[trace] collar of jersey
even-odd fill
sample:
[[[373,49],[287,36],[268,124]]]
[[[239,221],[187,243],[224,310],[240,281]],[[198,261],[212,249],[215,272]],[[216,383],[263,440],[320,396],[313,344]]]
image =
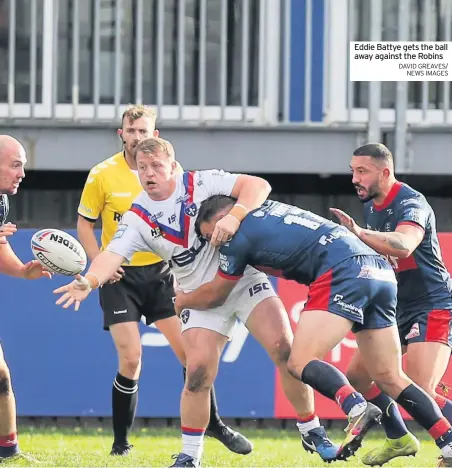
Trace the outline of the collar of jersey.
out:
[[[387,208],[394,200],[398,194],[403,185],[400,181],[396,181],[391,188],[388,194],[382,204],[380,205],[375,204],[375,201],[373,204],[376,211],[380,211]]]
[[[179,217],[180,230],[173,229],[158,222],[158,220],[152,220],[153,216],[141,205],[134,203],[130,210],[136,214],[152,228],[154,229],[158,228],[163,237],[171,242],[182,246],[186,248],[188,247],[188,237],[190,225],[190,217],[185,213],[186,207],[191,205],[193,202],[193,193],[194,189],[193,182],[193,172],[184,172],[183,177],[183,182],[185,189],[186,200],[181,202]]]

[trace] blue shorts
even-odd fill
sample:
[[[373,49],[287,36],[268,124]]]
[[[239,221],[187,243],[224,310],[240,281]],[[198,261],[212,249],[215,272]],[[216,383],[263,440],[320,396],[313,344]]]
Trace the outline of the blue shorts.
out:
[[[349,258],[338,264],[320,276],[310,285],[308,297],[304,310],[324,310],[354,322],[353,329],[355,333],[364,329],[375,329],[384,328],[396,325],[397,283],[393,268],[382,256],[363,255]]]
[[[412,311],[408,314],[397,309],[397,314],[399,318],[398,326],[400,339],[402,345],[406,345],[417,342],[437,342],[445,344],[452,348],[452,311],[447,309],[437,309],[433,310],[427,310]],[[402,315],[403,320],[399,320]]]

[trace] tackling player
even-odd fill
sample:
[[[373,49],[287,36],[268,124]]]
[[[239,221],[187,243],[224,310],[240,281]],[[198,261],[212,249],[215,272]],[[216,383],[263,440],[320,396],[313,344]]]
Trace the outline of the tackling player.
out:
[[[358,197],[364,204],[365,229],[358,226],[352,218],[340,210],[332,209],[342,224],[373,249],[389,258],[395,270],[398,282],[398,294],[397,317],[400,339],[405,351],[404,365],[407,375],[435,399],[448,421],[452,423],[452,402],[436,393],[436,388],[447,368],[451,354],[452,284],[450,276],[442,260],[436,229],[435,213],[423,195],[409,186],[395,179],[392,153],[383,144],[367,144],[356,149],[351,160],[352,182],[356,189]],[[371,465],[380,465],[397,456],[409,455],[417,452],[418,442],[407,430],[396,405],[388,396],[381,394],[375,386],[371,386],[371,381],[361,362],[358,352],[351,363],[347,374],[354,385],[380,407],[385,415],[382,422],[388,435],[384,445],[366,455],[362,462]]]
[[[0,273],[15,277],[27,279],[37,279],[43,277],[51,278],[51,274],[43,269],[40,263],[36,260],[23,264],[15,254],[6,238],[14,234],[17,230],[14,224],[6,223],[9,210],[8,195],[15,195],[22,180],[25,176],[24,168],[27,161],[25,150],[17,140],[7,135],[0,135]],[[19,454],[19,448],[17,434],[15,397],[12,389],[10,372],[5,360],[1,344],[0,347],[0,460],[11,458]]]
[[[136,160],[141,183],[144,190],[136,199],[130,210],[124,215],[113,239],[103,252],[96,257],[85,277],[54,291],[63,294],[56,302],[66,308],[73,304],[78,309],[80,302],[87,297],[91,289],[103,285],[125,260],[130,261],[135,252],[153,252],[168,263],[181,287],[192,290],[212,278],[218,268],[218,256],[213,245],[198,236],[194,228],[200,203],[211,195],[218,194],[233,195],[239,199],[229,215],[218,222],[211,237],[212,244],[224,242],[234,234],[247,212],[259,206],[266,198],[271,188],[265,180],[251,176],[226,173],[222,171],[201,171],[176,174],[176,165],[171,145],[163,140],[154,138],[140,142],[136,149]],[[228,302],[214,311],[187,310],[182,315],[182,339],[187,358],[187,378],[181,399],[181,417],[183,446],[173,465],[177,467],[198,467],[202,456],[204,435],[209,418],[208,394],[217,373],[221,353],[232,333],[237,317],[241,320],[266,350],[280,371],[284,390],[299,416],[298,426],[305,450],[316,450],[324,460],[335,460],[337,447],[332,444],[314,411],[313,391],[289,374],[287,367],[293,336],[288,318],[281,301],[277,297],[266,275],[250,267]]]
[[[378,386],[395,400],[423,427],[431,434],[442,453],[442,463],[452,467],[452,433],[451,426],[434,400],[410,380],[401,370],[401,347],[397,331],[395,315],[397,288],[395,274],[387,261],[346,229],[313,213],[278,202],[268,201],[244,218],[234,237],[220,249],[220,268],[214,279],[191,293],[178,292],[175,305],[178,313],[192,308],[203,310],[221,306],[231,293],[249,265],[310,286],[308,300],[299,320],[288,365],[292,374],[330,399],[335,400],[349,418],[346,438],[339,452],[339,456],[355,451],[369,427],[381,416],[381,410],[364,399],[338,369],[322,360],[351,330],[355,332],[363,363]],[[198,233],[208,241],[217,222],[230,214],[235,202],[232,197],[216,196],[202,203],[196,224]]]
[[[104,314],[104,330],[110,330],[118,355],[118,371],[113,382],[112,393],[112,417],[114,438],[111,455],[128,455],[132,447],[129,442],[128,437],[134,421],[138,400],[138,385],[141,368],[142,348],[138,324],[144,316],[147,325],[154,323],[167,340],[181,363],[185,366],[185,356],[182,346],[180,331],[180,321],[175,315],[173,303],[174,291],[174,279],[166,263],[158,256],[150,252],[137,252],[127,265],[123,265],[99,291],[100,304]],[[142,190],[139,180],[133,153],[140,141],[159,134],[155,128],[156,114],[152,109],[141,105],[128,107],[124,113],[118,134],[124,144],[124,150],[101,162],[90,171],[80,200],[77,230],[79,238],[91,261],[101,252],[94,231],[96,221],[100,216],[102,220],[102,250],[109,244],[123,215],[131,206],[134,199]],[[213,386],[210,395],[210,417],[207,433],[221,441],[230,450],[241,455],[252,452],[252,445],[244,436],[222,423],[219,413]],[[177,170],[182,171],[179,165]]]

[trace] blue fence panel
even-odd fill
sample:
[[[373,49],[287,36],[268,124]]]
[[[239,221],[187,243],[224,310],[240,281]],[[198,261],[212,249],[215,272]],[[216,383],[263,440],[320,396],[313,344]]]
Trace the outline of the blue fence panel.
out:
[[[315,122],[321,122],[323,117],[324,53],[324,44],[325,36],[324,19],[325,7],[324,0],[313,0],[311,16],[307,19],[311,22],[310,54],[306,54],[306,36],[307,4],[306,0],[291,0],[290,43],[290,99],[289,118],[291,122],[302,122],[308,119]],[[310,79],[311,89],[306,89],[306,72],[308,60],[311,60]],[[306,93],[310,93],[310,117],[305,114]]]
[[[3,293],[2,316],[0,334],[7,361],[11,369],[19,416],[111,416],[111,392],[112,382],[117,370],[116,353],[109,333],[102,330],[102,314],[96,293],[83,303],[79,311],[65,310],[55,305],[56,296],[51,292],[55,288],[68,282],[69,278],[56,275],[52,280],[27,281],[1,275],[0,282]],[[273,365],[263,350],[252,337],[248,336],[246,329],[241,326],[225,349],[216,386],[222,415],[226,417],[274,417],[274,401],[275,371]],[[143,351],[143,367],[140,382],[140,392],[138,416],[149,417],[178,417],[180,396],[183,383],[181,366],[160,333],[154,328],[141,324]],[[11,238],[11,244],[22,261],[32,260],[30,241],[33,230],[21,230]]]

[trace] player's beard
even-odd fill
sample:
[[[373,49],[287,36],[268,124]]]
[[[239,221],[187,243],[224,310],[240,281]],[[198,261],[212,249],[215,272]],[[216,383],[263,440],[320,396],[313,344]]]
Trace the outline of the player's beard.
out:
[[[357,190],[357,194],[358,198],[362,203],[366,203],[371,200],[375,198],[380,194],[377,184],[373,184],[367,189],[360,185],[356,185],[355,183],[355,189],[361,188],[360,189],[364,191],[360,193],[362,194],[360,195]]]

